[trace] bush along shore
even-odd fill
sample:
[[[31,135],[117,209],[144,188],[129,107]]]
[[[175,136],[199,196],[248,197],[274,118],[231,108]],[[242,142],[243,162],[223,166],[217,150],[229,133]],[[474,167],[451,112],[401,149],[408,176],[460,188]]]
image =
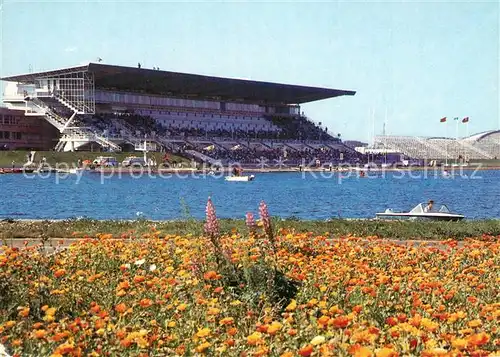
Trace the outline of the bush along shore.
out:
[[[357,220],[334,219],[327,221],[316,221],[293,219],[281,219],[273,218],[273,226],[277,229],[286,229],[301,233],[320,234],[335,238],[340,238],[349,236],[364,237],[375,236],[381,238],[400,240],[445,240],[450,239],[461,240],[471,237],[477,237],[483,235],[500,235],[500,220],[487,220],[452,222]],[[191,218],[181,220],[169,221],[150,221],[142,219],[134,220],[103,220],[81,219],[57,220],[53,221],[45,220],[19,220],[5,219],[0,222],[0,240],[35,238],[33,239],[94,237],[98,234],[111,234],[117,238],[125,236],[130,237],[141,237],[150,233],[152,227],[164,234],[186,234],[199,235],[203,233],[203,227],[202,222]],[[241,231],[245,229],[245,219],[221,219],[220,224],[222,232]]]
[[[498,356],[500,352],[498,286],[500,260],[498,236],[492,235],[499,226],[494,222],[468,222],[451,226],[441,223],[441,232],[432,223],[425,228],[416,223],[346,222],[308,222],[272,220],[265,202],[260,203],[258,221],[249,212],[243,222],[218,221],[213,203],[208,200],[204,225],[197,222],[118,222],[80,221],[32,224],[24,233],[35,232],[42,235],[42,243],[72,228],[79,239],[57,254],[46,254],[36,246],[0,249],[0,341],[12,355],[60,356],[107,355],[145,356],[205,355],[250,356],[375,356]],[[425,231],[443,239],[438,245],[414,245],[375,237],[399,232],[401,239],[409,238],[412,227],[418,234]],[[342,232],[360,225],[354,233],[341,236]],[[451,239],[451,232],[464,241]],[[474,235],[473,229],[483,230]]]

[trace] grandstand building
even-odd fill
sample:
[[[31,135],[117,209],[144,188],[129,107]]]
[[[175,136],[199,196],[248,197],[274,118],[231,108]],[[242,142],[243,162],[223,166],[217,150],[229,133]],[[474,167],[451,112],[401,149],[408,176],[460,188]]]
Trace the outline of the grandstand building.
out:
[[[354,91],[301,86],[197,75],[155,70],[92,63],[88,65],[6,77],[1,79],[7,82],[3,100],[10,109],[23,110],[26,117],[42,118],[56,128],[59,134],[54,149],[58,151],[88,150],[91,144],[97,144],[107,151],[172,149],[191,148],[193,154],[206,161],[210,161],[210,151],[229,152],[237,150],[282,149],[286,151],[316,150],[353,151],[341,143],[339,138],[330,134],[323,128],[305,116],[301,111],[301,104],[345,95],[352,96]]]
[[[496,159],[500,157],[500,130],[492,130],[473,135],[468,137],[455,139],[454,138],[434,137],[388,136],[375,136],[373,149],[396,151],[403,154],[409,158],[417,159],[436,160],[463,160],[463,161],[483,159]]]

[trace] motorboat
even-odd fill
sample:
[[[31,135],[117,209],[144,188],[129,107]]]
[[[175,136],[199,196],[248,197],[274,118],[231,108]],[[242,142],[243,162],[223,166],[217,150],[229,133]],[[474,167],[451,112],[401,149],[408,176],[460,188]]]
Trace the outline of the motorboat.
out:
[[[56,169],[56,172],[60,174],[78,174],[84,171],[86,169],[82,168],[71,168],[67,169]]]
[[[26,168],[22,167],[24,168],[0,168],[0,174],[15,174],[32,173],[36,170],[32,168]]]
[[[431,210],[426,209],[428,203],[421,203],[416,206],[409,212],[395,212],[391,209],[387,209],[384,213],[376,213],[377,219],[396,219],[419,220],[449,221],[459,221],[464,219],[464,215],[457,214],[451,212],[447,206],[443,204],[438,209],[436,204],[435,208],[429,209]]]
[[[228,181],[245,182],[249,181],[253,181],[255,177],[254,175],[250,175],[248,176],[225,176],[225,180]]]

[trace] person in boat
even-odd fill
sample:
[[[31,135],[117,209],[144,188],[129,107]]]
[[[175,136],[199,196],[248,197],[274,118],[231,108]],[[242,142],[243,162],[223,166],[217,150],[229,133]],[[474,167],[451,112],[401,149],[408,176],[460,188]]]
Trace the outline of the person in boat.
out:
[[[433,208],[434,202],[433,200],[429,200],[429,201],[427,205],[424,209],[424,212],[431,212]]]
[[[235,167],[234,166],[232,173],[233,176],[241,176],[241,172],[242,172],[241,168]]]

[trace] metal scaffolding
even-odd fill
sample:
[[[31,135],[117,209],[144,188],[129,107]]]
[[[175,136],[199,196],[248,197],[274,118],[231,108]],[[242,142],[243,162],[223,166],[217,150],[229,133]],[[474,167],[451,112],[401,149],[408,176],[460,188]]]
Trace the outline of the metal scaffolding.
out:
[[[78,114],[95,114],[95,88],[94,75],[85,70],[55,74],[51,73],[48,77],[36,77],[34,81],[37,89],[38,97],[49,96],[56,98],[63,104],[74,111]]]

